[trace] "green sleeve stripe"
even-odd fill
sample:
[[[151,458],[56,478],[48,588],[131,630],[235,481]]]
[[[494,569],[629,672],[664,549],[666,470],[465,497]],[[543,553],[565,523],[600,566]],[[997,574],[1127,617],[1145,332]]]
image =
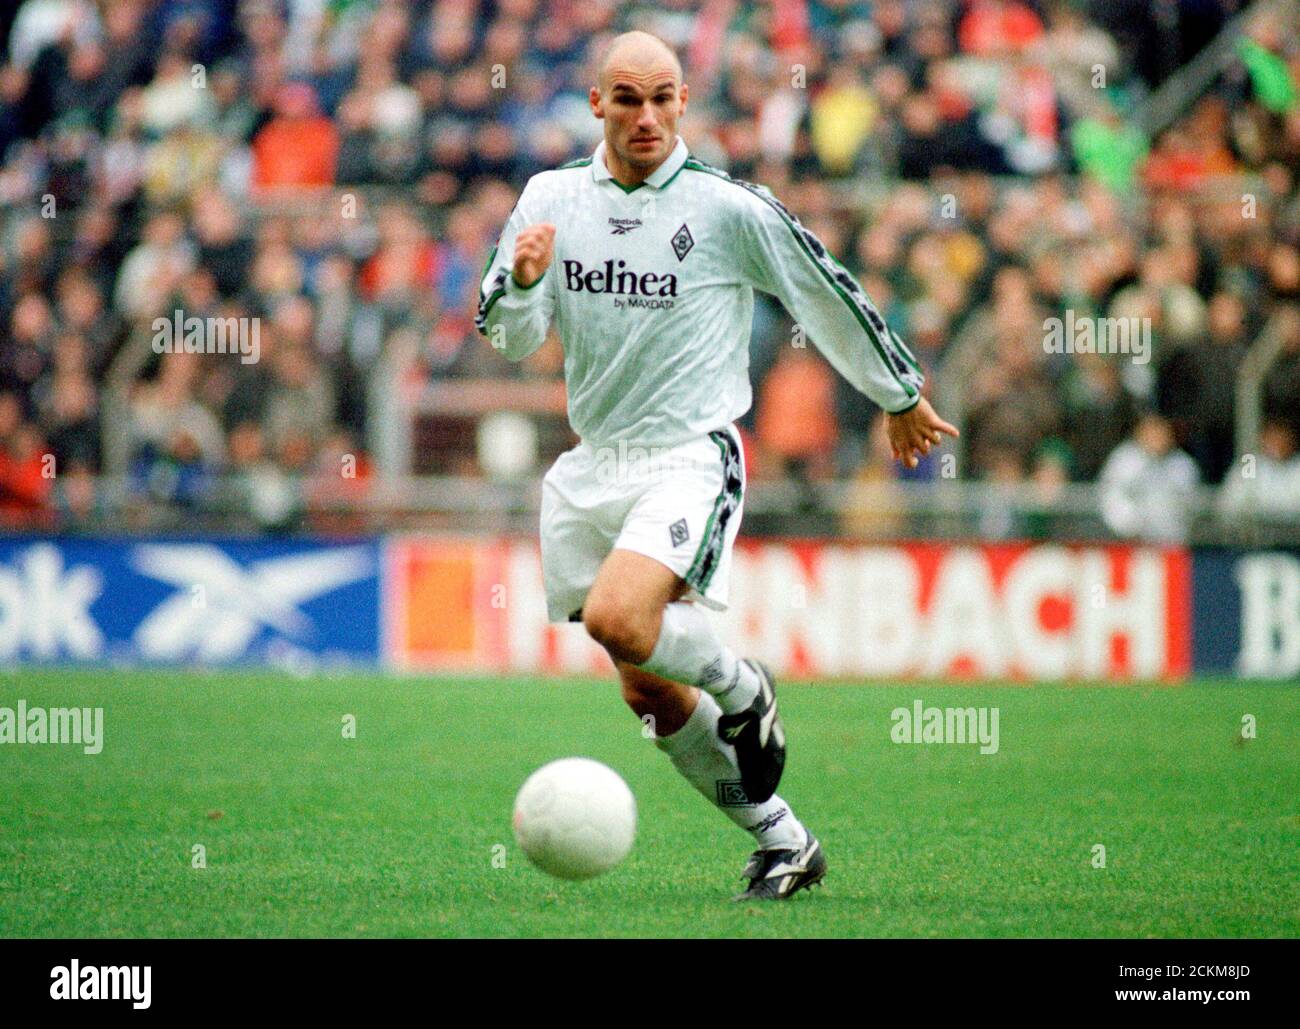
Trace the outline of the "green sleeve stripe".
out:
[[[895,346],[902,357],[919,375],[924,375],[921,370],[912,353],[899,336],[891,329],[890,336]]]
[[[744,189],[761,200],[778,213],[808,258],[849,308],[871,342],[886,367],[907,396],[912,397],[919,396],[919,388],[899,375],[899,366],[906,372],[905,358],[899,355],[891,340],[883,342],[869,315],[846,291],[833,272],[812,250],[805,238],[809,234],[770,193],[766,195],[752,184],[732,177],[720,170],[688,157],[684,167],[707,173]],[[829,262],[840,269],[847,278],[852,278],[839,262],[826,252]],[[875,312],[885,332],[892,334],[879,315]],[[906,361],[920,375],[920,369],[911,359]]]
[[[488,272],[498,252],[498,245],[494,245],[490,253],[480,274],[480,281],[481,285],[485,280]]]
[[[529,286],[524,286],[515,278],[512,270],[510,274],[510,279],[518,290],[523,291],[527,291],[534,288],[545,279],[546,271],[543,271],[543,274]]]
[[[486,321],[492,307],[506,292],[505,280],[508,272],[503,268],[498,270],[497,274],[494,278],[492,287],[480,301],[479,308],[475,320],[476,327],[480,333],[486,336],[488,332]]]
[[[545,279],[546,271],[531,286],[525,287],[519,284],[514,278],[512,271],[507,274],[506,269],[502,268],[498,273],[494,287],[486,299],[480,303],[479,312],[475,320],[477,329],[483,334],[487,335],[486,319],[495,303],[508,292],[507,278],[514,283],[516,289],[520,291],[531,290]]]

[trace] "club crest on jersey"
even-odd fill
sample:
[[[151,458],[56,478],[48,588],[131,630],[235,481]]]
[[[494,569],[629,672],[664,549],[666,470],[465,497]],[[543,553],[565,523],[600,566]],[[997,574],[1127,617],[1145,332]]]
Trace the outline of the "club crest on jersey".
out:
[[[625,235],[643,224],[642,220],[638,218],[630,219],[623,219],[609,218],[608,223],[613,227],[611,231],[611,235]]]
[[[684,223],[672,238],[671,244],[679,262],[681,262],[694,246],[694,240],[687,225]]]

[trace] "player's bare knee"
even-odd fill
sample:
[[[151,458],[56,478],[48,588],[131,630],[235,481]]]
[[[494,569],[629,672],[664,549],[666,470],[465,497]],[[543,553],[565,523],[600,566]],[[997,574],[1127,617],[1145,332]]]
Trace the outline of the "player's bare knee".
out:
[[[634,609],[615,603],[590,603],[584,606],[583,621],[588,634],[609,652],[614,659],[634,665],[642,664],[649,658],[656,640],[657,628],[652,621]]]

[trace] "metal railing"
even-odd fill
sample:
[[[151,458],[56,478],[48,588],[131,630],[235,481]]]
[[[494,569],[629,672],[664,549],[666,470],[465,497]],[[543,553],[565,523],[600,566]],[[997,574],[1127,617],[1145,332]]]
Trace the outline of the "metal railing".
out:
[[[1265,377],[1291,340],[1300,338],[1300,306],[1290,304],[1279,308],[1268,321],[1246,354],[1239,368],[1236,381],[1235,446],[1238,455],[1256,453],[1263,414],[1263,388]]]
[[[1171,76],[1150,95],[1134,113],[1134,121],[1150,139],[1168,127],[1192,105],[1236,58],[1236,47],[1246,28],[1260,17],[1275,17],[1284,29],[1293,31],[1300,26],[1300,9],[1293,0],[1257,0],[1245,10],[1232,17],[1215,38],[1190,61]]]
[[[22,516],[6,514],[0,532],[210,535],[318,534],[353,535],[397,531],[537,535],[540,497],[540,469],[514,481],[500,482],[456,476],[375,477],[361,483],[290,483],[293,501],[273,522],[259,515],[245,493],[218,485],[204,500],[183,506],[156,499],[126,477],[103,477],[95,482],[95,503],[79,512],[60,498],[53,507]],[[1068,484],[1047,488],[1034,483],[1007,484],[960,481],[803,482],[785,479],[752,481],[745,492],[744,534],[759,537],[806,537],[857,540],[942,539],[1073,541],[1143,539],[1111,532],[1101,514],[1102,485]],[[1186,533],[1169,540],[1152,525],[1149,541],[1256,546],[1300,546],[1300,508],[1280,514],[1224,505],[1221,489],[1202,486],[1185,497]]]

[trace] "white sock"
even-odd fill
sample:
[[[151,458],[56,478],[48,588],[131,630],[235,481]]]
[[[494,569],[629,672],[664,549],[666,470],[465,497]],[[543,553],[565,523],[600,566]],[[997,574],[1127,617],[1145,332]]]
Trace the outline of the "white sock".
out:
[[[679,601],[666,605],[657,642],[649,658],[639,668],[663,678],[698,687],[714,697],[724,713],[731,714],[743,711],[751,705],[759,693],[759,681],[752,669],[741,663],[734,653],[719,640],[707,616],[696,604]]]
[[[655,745],[665,752],[679,772],[703,795],[737,825],[752,833],[760,849],[802,847],[806,840],[806,831],[789,806],[776,794],[761,804],[745,804],[733,747],[722,742],[717,735],[717,724],[721,713],[719,707],[707,693],[700,692],[697,706],[682,728],[670,735],[655,738]]]

